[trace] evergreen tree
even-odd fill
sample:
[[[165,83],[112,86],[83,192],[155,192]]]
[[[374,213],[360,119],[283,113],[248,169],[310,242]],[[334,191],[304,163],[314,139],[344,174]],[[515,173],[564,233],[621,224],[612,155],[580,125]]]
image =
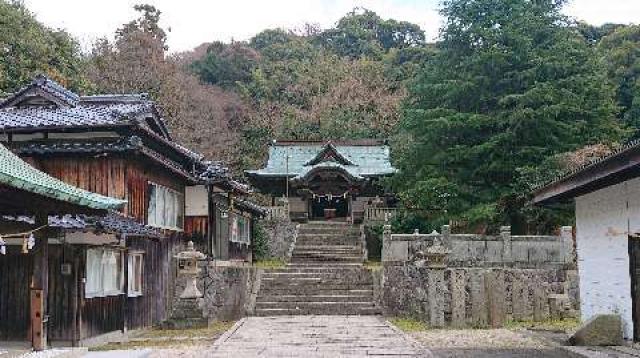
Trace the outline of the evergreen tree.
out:
[[[46,27],[38,21],[22,2],[0,0],[0,93],[14,91],[31,81],[35,75],[43,73],[71,88],[77,90],[84,89],[86,82],[82,74],[82,62],[78,43],[67,32],[60,30],[54,30]]]
[[[433,64],[422,73],[411,87],[402,126],[412,142],[402,151],[399,163],[402,171],[396,182],[406,206],[423,210],[434,223],[457,219],[481,230],[475,223],[488,223],[489,229],[503,223],[511,223],[515,230],[525,230],[526,219],[522,209],[533,177],[540,177],[535,169],[551,156],[590,144],[621,139],[625,132],[614,118],[616,108],[611,95],[612,91],[596,58],[594,50],[560,12],[565,0],[446,0],[441,11],[446,19],[438,52]]]

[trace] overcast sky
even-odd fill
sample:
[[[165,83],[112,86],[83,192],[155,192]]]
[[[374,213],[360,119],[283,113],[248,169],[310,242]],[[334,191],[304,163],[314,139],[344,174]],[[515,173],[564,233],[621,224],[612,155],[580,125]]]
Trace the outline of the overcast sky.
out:
[[[355,7],[364,7],[374,11],[384,18],[394,18],[419,24],[425,31],[429,40],[437,37],[441,19],[437,11],[439,0],[107,0],[24,0],[27,7],[36,14],[38,19],[51,27],[66,29],[80,40],[85,49],[97,38],[113,35],[115,29],[135,16],[132,6],[138,3],[153,4],[162,11],[162,25],[169,30],[169,46],[171,52],[188,50],[202,43],[217,40],[246,40],[263,29],[276,27],[293,28],[309,23],[318,24],[324,28],[332,26],[341,16]],[[625,23],[640,23],[640,0],[572,0],[565,10],[566,14],[593,24],[600,24],[608,22]]]

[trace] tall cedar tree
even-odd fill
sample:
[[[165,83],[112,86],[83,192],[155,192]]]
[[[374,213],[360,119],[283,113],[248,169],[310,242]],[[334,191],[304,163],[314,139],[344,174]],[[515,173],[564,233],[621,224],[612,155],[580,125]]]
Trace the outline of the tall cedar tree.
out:
[[[612,91],[596,59],[594,50],[560,12],[566,0],[446,0],[441,11],[446,21],[441,33],[440,51],[433,64],[420,75],[410,89],[410,96],[405,107],[404,130],[412,140],[410,145],[403,151],[399,163],[402,173],[396,180],[401,196],[407,206],[420,210],[433,222],[460,221],[477,230],[495,229],[499,224],[513,224],[516,231],[523,231],[527,222],[523,209],[531,185],[530,176],[540,177],[533,169],[555,154],[570,151],[588,144],[618,140],[625,134],[614,117],[616,108],[611,95]]]

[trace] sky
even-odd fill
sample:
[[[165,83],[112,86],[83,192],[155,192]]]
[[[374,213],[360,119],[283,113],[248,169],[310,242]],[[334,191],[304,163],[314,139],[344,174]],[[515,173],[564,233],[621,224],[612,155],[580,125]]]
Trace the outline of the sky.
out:
[[[391,18],[417,23],[425,32],[429,40],[436,40],[442,21],[437,9],[440,0],[160,0],[23,0],[40,21],[53,28],[65,29],[78,38],[84,49],[88,49],[93,41],[102,37],[113,37],[114,30],[135,17],[133,5],[140,3],[152,4],[162,11],[161,24],[170,31],[168,41],[170,52],[177,52],[189,50],[205,42],[239,40],[246,40],[262,30],[269,28],[298,28],[307,23],[317,24],[324,28],[331,27],[342,16],[355,7],[363,7],[374,11],[384,18]],[[622,23],[640,23],[640,0],[571,0],[564,10],[567,15],[597,25],[609,22]]]

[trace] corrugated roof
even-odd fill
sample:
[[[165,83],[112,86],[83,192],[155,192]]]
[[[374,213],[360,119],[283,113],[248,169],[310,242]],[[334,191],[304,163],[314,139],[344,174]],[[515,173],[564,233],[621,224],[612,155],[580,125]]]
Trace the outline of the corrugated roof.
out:
[[[0,184],[38,194],[47,197],[98,210],[114,210],[118,209],[124,205],[126,201],[104,196],[83,190],[63,182],[40,171],[27,163],[8,150],[5,146],[0,145]]]
[[[288,176],[301,178],[317,167],[326,167],[341,168],[355,178],[359,178],[394,174],[397,170],[390,163],[390,148],[386,145],[344,145],[328,143],[311,143],[282,145],[282,144],[271,146],[269,152],[269,157],[266,167],[259,170],[247,171],[247,175],[252,175],[268,177]],[[339,156],[347,159],[350,164],[343,164],[336,161],[318,161],[318,155],[332,146]]]

